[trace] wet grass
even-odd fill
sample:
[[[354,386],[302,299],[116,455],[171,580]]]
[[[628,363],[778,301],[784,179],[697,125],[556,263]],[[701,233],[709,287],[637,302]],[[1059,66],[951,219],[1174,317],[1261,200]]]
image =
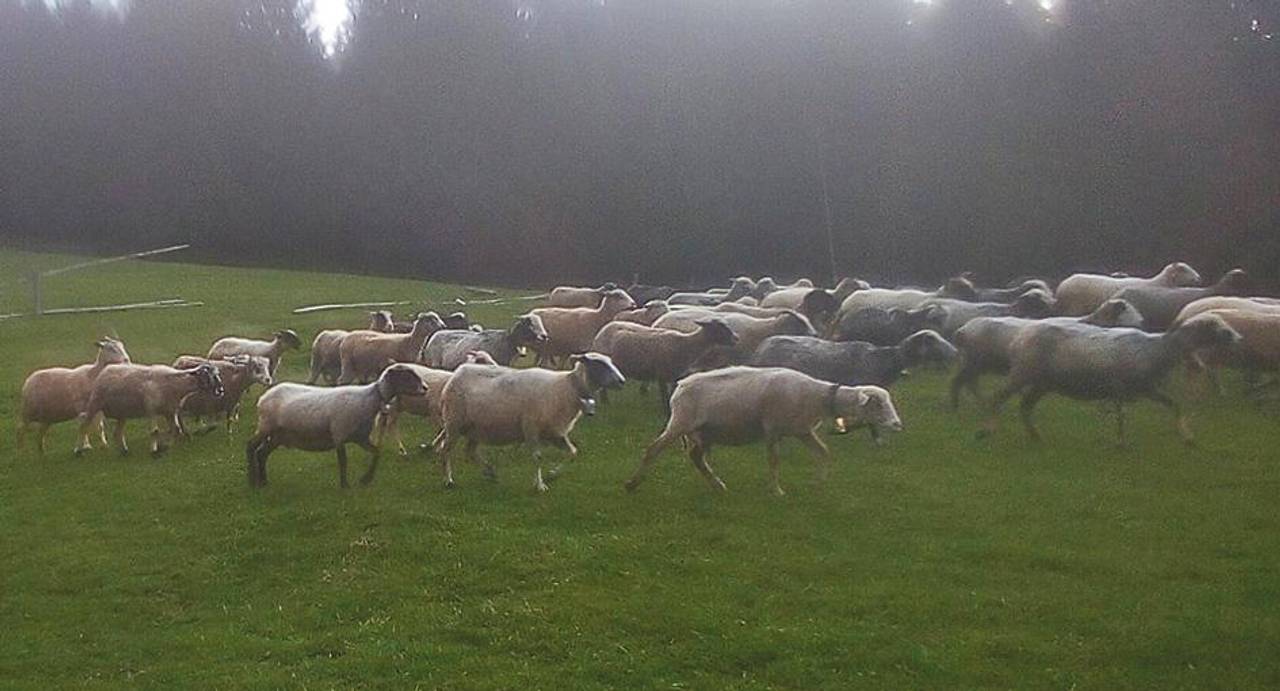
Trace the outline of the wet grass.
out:
[[[162,460],[97,451],[75,460],[71,426],[55,428],[46,460],[0,437],[0,685],[29,688],[136,685],[153,687],[696,688],[1002,687],[1093,688],[1259,688],[1280,686],[1280,479],[1276,409],[1229,396],[1195,406],[1199,448],[1182,447],[1164,410],[1140,404],[1132,416],[1130,449],[1113,448],[1110,421],[1097,407],[1052,398],[1041,406],[1042,446],[1026,442],[1011,410],[996,437],[975,442],[976,412],[944,410],[941,374],[910,376],[894,394],[908,428],[882,449],[855,435],[831,440],[839,461],[829,485],[817,486],[814,464],[797,444],[785,447],[782,500],[768,494],[762,448],[718,449],[711,460],[731,491],[714,495],[686,461],[669,452],[635,495],[621,490],[645,443],[663,426],[656,400],[630,387],[575,432],[582,454],[545,497],[531,493],[532,467],[519,451],[496,450],[500,482],[462,465],[457,491],[442,490],[435,463],[387,457],[373,486],[341,492],[333,456],[280,451],[271,458],[271,486],[251,492],[244,478],[243,444],[255,419],[251,404],[233,438],[217,432],[180,446]],[[216,336],[291,326],[308,338],[321,326],[360,324],[356,311],[295,317],[288,310],[308,303],[403,299],[444,310],[458,289],[412,281],[136,262],[60,277],[49,285],[49,305],[88,305],[174,297],[206,301],[203,308],[0,321],[0,418],[13,422],[21,379],[34,367],[86,361],[97,335],[117,332],[138,362],[167,362],[180,353],[201,353]],[[26,308],[21,272],[72,259],[0,251],[0,313]],[[472,308],[482,322],[501,324],[513,306]],[[304,378],[306,353],[285,359],[284,379]],[[135,449],[145,449],[145,426],[134,422],[129,436]],[[417,422],[405,428],[418,441],[431,431]],[[363,471],[363,453],[353,449],[353,473]]]

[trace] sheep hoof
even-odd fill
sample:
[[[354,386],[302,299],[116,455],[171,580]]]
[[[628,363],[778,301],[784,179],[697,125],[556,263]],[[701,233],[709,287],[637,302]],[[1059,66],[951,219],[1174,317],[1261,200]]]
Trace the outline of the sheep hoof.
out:
[[[73,453],[76,458],[80,458],[84,456],[86,452],[86,448],[74,448]]]
[[[452,490],[456,488],[456,483],[451,479],[444,482],[444,488],[447,490]]]
[[[121,448],[119,451],[119,455],[122,457],[126,457],[130,455],[130,450],[127,448]]]
[[[154,458],[159,458],[164,454],[165,450],[162,448],[155,448],[150,453],[151,458],[156,459]]]
[[[629,480],[624,483],[625,490],[629,493],[634,493],[637,489],[640,481],[634,480]]]
[[[536,484],[534,488],[536,492],[540,494],[545,493],[550,489],[545,483]]]

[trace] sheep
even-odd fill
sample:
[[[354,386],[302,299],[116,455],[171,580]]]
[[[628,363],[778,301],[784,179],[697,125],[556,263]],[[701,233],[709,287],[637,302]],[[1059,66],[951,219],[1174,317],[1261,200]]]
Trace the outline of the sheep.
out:
[[[833,292],[821,289],[809,288],[786,288],[774,292],[762,299],[759,306],[763,308],[775,308],[794,309],[809,318],[815,325],[822,326],[826,325],[840,307],[841,301]]]
[[[412,330],[409,334],[382,334],[365,331],[354,332],[342,339],[339,348],[341,371],[338,384],[366,383],[377,379],[385,367],[394,362],[417,362],[424,345],[430,336],[443,328],[443,322],[434,311],[417,315]]]
[[[957,350],[935,331],[924,330],[908,337],[895,346],[876,346],[863,342],[833,342],[818,338],[798,336],[775,336],[765,339],[747,363],[757,367],[787,367],[820,379],[849,386],[872,385],[887,389],[901,377],[906,369],[921,365],[947,365],[956,358]],[[874,441],[878,444],[882,441],[876,428],[869,430]],[[842,425],[838,425],[838,431],[845,431]]]
[[[1016,317],[1036,319],[1050,316],[1054,308],[1054,300],[1050,293],[1037,289],[1032,289],[1016,298],[1012,303],[988,302],[971,302],[946,298],[934,298],[923,303],[925,308],[937,306],[944,309],[943,323],[940,332],[948,338],[967,322],[979,317]]]
[[[1058,313],[1063,316],[1082,316],[1088,314],[1124,288],[1147,286],[1176,287],[1200,285],[1200,275],[1187,263],[1175,262],[1167,265],[1157,274],[1150,278],[1124,277],[1120,278],[1095,274],[1076,273],[1063,280],[1057,287],[1055,295],[1058,305]]]
[[[464,439],[467,460],[474,461],[478,445],[507,445],[522,442],[532,453],[536,467],[534,488],[538,493],[547,491],[542,468],[540,444],[547,442],[562,448],[573,458],[578,452],[568,436],[583,413],[594,415],[596,390],[621,387],[626,380],[607,356],[595,353],[570,355],[572,370],[554,371],[542,369],[516,369],[483,365],[463,365],[445,385],[441,400],[442,427],[433,444],[443,462],[444,483],[447,489],[455,486],[449,452],[458,441]],[[486,463],[486,476],[494,477],[493,467]]]
[[[522,351],[546,341],[547,333],[540,317],[535,314],[529,313],[517,317],[510,328],[504,331],[493,329],[477,332],[469,330],[442,330],[432,335],[423,348],[420,360],[431,368],[453,370],[466,362],[468,353],[475,351],[486,352],[500,366],[509,366]]]
[[[1038,441],[1040,437],[1032,419],[1033,408],[1047,393],[1056,393],[1081,400],[1105,400],[1115,405],[1119,443],[1125,444],[1123,403],[1139,398],[1150,399],[1170,409],[1175,415],[1179,435],[1188,445],[1195,442],[1182,408],[1158,388],[1165,376],[1185,354],[1206,347],[1235,345],[1241,340],[1241,335],[1216,314],[1205,314],[1191,319],[1170,332],[1154,334],[1131,328],[1105,328],[1089,324],[1039,323],[1028,326],[1016,336],[1011,347],[1009,382],[993,397],[988,417],[979,433],[980,437],[991,434],[996,428],[1000,407],[1012,396],[1023,391],[1020,408],[1023,423],[1032,441]]]
[[[785,437],[796,437],[821,461],[821,480],[827,479],[832,461],[830,451],[816,433],[824,418],[846,419],[897,432],[903,427],[888,392],[875,386],[853,387],[822,381],[791,369],[780,368],[732,367],[725,369],[692,375],[678,384],[671,400],[672,411],[666,428],[646,449],[638,467],[624,486],[629,491],[635,491],[662,450],[678,440],[685,440],[692,463],[715,489],[725,490],[726,486],[706,461],[713,445],[739,445],[761,440],[765,443],[769,462],[772,492],[779,496],[784,494],[779,482],[778,443]]]
[[[606,293],[617,289],[616,283],[608,282],[597,288],[562,286],[556,287],[550,291],[546,303],[548,307],[574,308],[582,307],[587,308],[595,308],[599,306]]]
[[[1129,302],[1112,298],[1086,317],[1058,317],[1038,321],[1016,317],[980,317],[968,322],[954,333],[952,341],[961,353],[961,365],[950,384],[950,402],[953,410],[958,410],[961,390],[966,388],[975,399],[981,400],[977,385],[983,374],[1006,374],[1009,368],[1010,352],[1013,341],[1024,327],[1039,323],[1083,323],[1103,327],[1120,327],[1139,328],[1143,322],[1143,317]]]
[[[1201,298],[1217,296],[1239,296],[1244,294],[1250,286],[1249,276],[1243,269],[1235,269],[1226,273],[1217,283],[1207,287],[1183,287],[1143,286],[1126,288],[1115,293],[1113,297],[1129,301],[1143,316],[1144,320],[1143,329],[1150,331],[1165,331],[1170,327],[1183,308]]]
[[[765,338],[776,335],[817,336],[817,332],[807,318],[795,311],[784,310],[770,317],[756,317],[730,312],[718,312],[706,309],[675,310],[653,324],[658,328],[669,328],[688,333],[700,329],[698,321],[710,318],[723,321],[739,339],[736,346],[718,346],[710,349],[691,367],[691,371],[703,371],[732,364],[740,364],[746,361]]]
[[[903,309],[917,309],[932,298],[952,298],[974,302],[977,298],[976,290],[970,281],[962,277],[956,277],[949,280],[941,287],[933,291],[927,291],[915,289],[892,289],[874,288],[855,291],[843,300],[838,312],[839,316],[872,307],[884,309],[896,308]]]
[[[81,442],[74,450],[78,457],[88,450],[87,433],[94,426],[101,426],[105,417],[115,421],[115,441],[120,455],[127,455],[129,451],[125,436],[126,421],[135,418],[152,418],[151,451],[153,458],[161,455],[167,447],[162,442],[161,422],[169,433],[186,434],[179,415],[184,399],[200,392],[219,398],[224,392],[218,369],[205,362],[192,369],[181,370],[163,365],[113,364],[103,369],[94,382],[87,401],[78,417],[81,428]]]
[[[232,432],[233,424],[239,417],[239,404],[244,393],[255,383],[267,387],[273,386],[274,381],[270,373],[270,362],[264,357],[239,355],[223,360],[209,360],[195,356],[185,355],[176,359],[172,365],[176,369],[191,369],[208,363],[218,370],[225,391],[221,397],[215,397],[205,393],[195,393],[182,400],[178,414],[188,413],[201,417],[208,415],[222,414],[228,434]]]
[[[754,288],[751,292],[749,296],[754,298],[758,301],[763,300],[765,296],[779,289],[779,287],[776,283],[773,278],[766,276],[760,278],[756,283]]]
[[[96,342],[97,354],[94,362],[71,368],[56,367],[37,370],[28,376],[22,385],[17,444],[21,448],[30,425],[36,425],[36,446],[38,454],[43,457],[48,429],[54,424],[75,419],[84,408],[95,380],[108,365],[131,363],[130,357],[121,342],[109,336]],[[97,434],[103,446],[107,446],[105,433],[100,425]],[[81,438],[79,445],[86,448],[91,445],[87,436]]]
[[[985,288],[975,287],[977,302],[988,302],[1011,303],[1017,300],[1021,295],[1034,290],[1040,290],[1052,296],[1054,291],[1044,280],[1031,278],[1019,281],[1014,285],[1004,288]]]
[[[600,329],[622,311],[634,308],[635,304],[626,292],[615,289],[606,293],[599,306],[594,308],[540,308],[530,311],[542,320],[547,338],[536,344],[539,364],[549,364],[559,357],[586,352]]]
[[[1189,360],[1190,369],[1194,371],[1207,370],[1216,385],[1216,380],[1212,373],[1214,369],[1225,366],[1245,370],[1248,381],[1253,382],[1259,372],[1274,372],[1280,369],[1280,309],[1270,310],[1236,309],[1217,309],[1203,314],[1216,315],[1241,335],[1242,341],[1235,347],[1229,348],[1215,347],[1196,351]],[[1199,319],[1204,317],[1198,316],[1192,319]]]
[[[704,319],[696,322],[698,329],[690,333],[623,323],[609,324],[598,334],[591,350],[610,356],[618,369],[629,379],[658,382],[663,407],[668,405],[670,385],[682,376],[708,349],[719,346],[732,348],[740,339],[723,321],[716,319]]]
[[[627,322],[640,324],[648,326],[672,309],[665,300],[650,300],[641,307],[620,312],[612,320],[616,322]]]
[[[377,427],[380,431],[376,438],[384,439],[390,436],[395,438],[400,455],[407,455],[407,450],[399,431],[398,422],[399,416],[404,413],[426,418],[439,425],[440,421],[440,401],[443,388],[453,374],[452,371],[436,369],[417,364],[401,363],[400,367],[408,368],[420,377],[427,390],[421,395],[400,395],[380,417],[380,423]],[[499,364],[487,353],[480,351],[473,351],[466,354],[466,364],[495,365]]]
[[[1265,311],[1280,310],[1280,300],[1262,297],[1226,297],[1221,296],[1201,298],[1187,305],[1182,309],[1172,323],[1173,328],[1200,313],[1221,309],[1238,309],[1256,311]]]
[[[224,359],[237,355],[259,356],[267,358],[271,365],[271,373],[274,378],[284,351],[299,349],[302,343],[297,333],[290,329],[282,329],[274,332],[272,341],[265,341],[233,337],[225,337],[215,342],[205,357],[210,360]]]
[[[625,289],[637,305],[645,305],[651,301],[658,300],[664,301],[676,291],[672,288],[664,285],[651,285],[635,283]]]
[[[335,329],[321,330],[313,340],[311,349],[309,374],[306,384],[313,385],[322,378],[329,384],[336,383],[341,373],[340,345],[343,339],[353,331]],[[377,333],[397,333],[397,327],[389,310],[370,311],[370,324],[367,331]]]
[[[724,302],[732,302],[742,297],[751,295],[756,286],[750,277],[738,277],[732,280],[729,290],[723,293],[716,293],[714,289],[701,292],[677,292],[670,295],[667,300],[670,305],[697,305],[710,306]]]
[[[426,386],[415,372],[402,364],[393,364],[382,371],[374,383],[360,385],[343,385],[327,388],[290,383],[279,384],[264,392],[257,402],[258,424],[255,433],[245,445],[249,485],[256,488],[267,485],[266,464],[269,456],[277,447],[284,447],[312,451],[334,450],[337,455],[340,487],[348,489],[346,444],[355,443],[370,453],[369,466],[359,482],[365,486],[373,480],[379,459],[379,449],[370,438],[378,415],[399,397],[426,395]]]
[[[472,325],[466,314],[462,312],[455,312],[441,318],[444,329],[469,329]],[[395,323],[393,327],[382,331],[402,334],[411,333],[413,329],[413,320],[407,322],[399,321]],[[372,328],[370,330],[378,331],[380,329]]]
[[[873,307],[843,314],[833,327],[831,337],[837,341],[863,341],[881,346],[894,345],[913,333],[925,329],[941,330],[947,316],[947,309],[935,304],[930,306],[907,310],[896,308],[885,309]]]

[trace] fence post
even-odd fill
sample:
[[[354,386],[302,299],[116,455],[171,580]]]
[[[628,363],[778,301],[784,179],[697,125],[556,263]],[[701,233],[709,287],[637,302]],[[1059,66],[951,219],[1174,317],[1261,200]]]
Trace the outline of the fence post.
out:
[[[34,271],[29,274],[29,279],[32,286],[33,312],[38,317],[44,313],[41,275],[39,271]]]

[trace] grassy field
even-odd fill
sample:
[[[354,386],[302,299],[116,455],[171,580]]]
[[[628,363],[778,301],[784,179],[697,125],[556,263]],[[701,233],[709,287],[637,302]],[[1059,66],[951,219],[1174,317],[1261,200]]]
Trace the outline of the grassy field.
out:
[[[719,449],[711,460],[731,491],[713,495],[687,461],[670,452],[635,495],[620,486],[663,421],[656,400],[630,387],[577,429],[581,455],[546,496],[531,493],[531,463],[517,450],[493,450],[501,480],[488,483],[475,467],[459,466],[457,491],[442,490],[437,465],[423,457],[386,459],[372,487],[339,491],[334,456],[280,450],[271,459],[272,485],[259,492],[246,487],[242,447],[256,419],[251,402],[233,438],[216,432],[180,446],[159,461],[146,456],[146,424],[130,424],[134,456],[101,451],[73,459],[71,425],[55,428],[46,460],[13,446],[20,383],[32,368],[90,360],[96,336],[117,332],[137,362],[167,362],[180,353],[201,353],[215,337],[291,326],[308,341],[320,327],[360,324],[356,311],[294,317],[290,308],[314,302],[406,299],[441,308],[458,290],[443,285],[363,277],[134,262],[60,277],[49,288],[48,305],[67,306],[179,297],[206,302],[205,308],[0,321],[0,685],[15,688],[143,686],[147,687],[708,688],[1274,688],[1280,685],[1280,465],[1276,407],[1247,404],[1236,395],[1195,405],[1199,448],[1181,447],[1163,410],[1139,404],[1132,419],[1130,450],[1113,448],[1111,424],[1098,407],[1053,398],[1040,407],[1044,445],[1028,444],[1010,411],[996,437],[978,443],[973,406],[956,416],[943,408],[943,375],[919,372],[894,392],[907,429],[877,449],[859,434],[831,440],[839,461],[827,486],[816,485],[815,465],[798,445],[785,446],[784,499],[769,495],[762,448]],[[25,270],[71,262],[69,258],[0,251],[0,313],[26,310]],[[502,324],[514,308],[481,307],[472,315],[487,324]],[[282,378],[304,379],[306,352],[286,357]],[[417,421],[406,428],[417,442],[431,431]],[[353,447],[353,474],[364,471],[364,454]]]

